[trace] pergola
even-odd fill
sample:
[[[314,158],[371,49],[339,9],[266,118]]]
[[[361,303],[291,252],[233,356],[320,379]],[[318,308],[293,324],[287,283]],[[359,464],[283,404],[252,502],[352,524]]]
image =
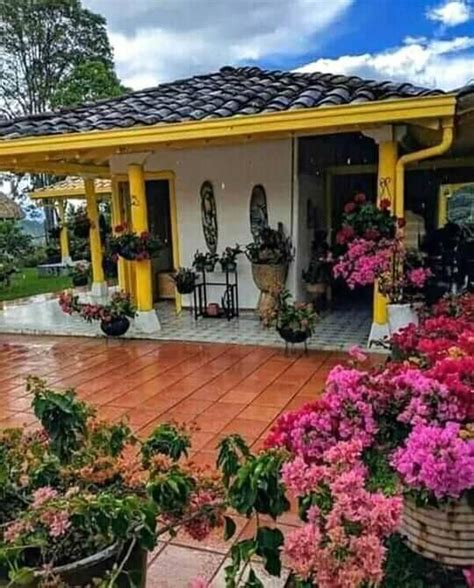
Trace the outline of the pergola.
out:
[[[90,241],[93,285],[93,294],[102,295],[106,293],[106,286],[102,263],[102,246],[100,237],[97,198],[104,197],[109,198],[112,192],[111,181],[107,179],[86,179],[79,177],[68,176],[64,179],[53,184],[39,188],[33,191],[28,195],[34,200],[40,200],[57,207],[58,215],[61,222],[60,240],[61,254],[61,262],[66,265],[71,263],[68,232],[65,216],[66,204],[69,199],[86,200],[88,217],[91,221],[89,237]]]

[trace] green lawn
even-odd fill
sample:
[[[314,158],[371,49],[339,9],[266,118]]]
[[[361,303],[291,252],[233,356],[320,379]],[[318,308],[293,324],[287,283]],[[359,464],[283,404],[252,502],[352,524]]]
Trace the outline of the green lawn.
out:
[[[38,277],[38,272],[36,268],[25,268],[13,275],[10,286],[6,287],[0,284],[0,301],[17,299],[32,296],[38,294],[53,292],[57,292],[71,287],[71,279],[69,276],[49,277]]]

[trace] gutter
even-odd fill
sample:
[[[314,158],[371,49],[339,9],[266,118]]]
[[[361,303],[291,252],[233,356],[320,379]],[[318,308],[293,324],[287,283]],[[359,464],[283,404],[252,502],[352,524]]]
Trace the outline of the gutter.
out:
[[[404,192],[405,166],[409,164],[441,155],[448,151],[452,145],[454,136],[454,121],[452,119],[448,121],[443,121],[443,132],[441,142],[437,145],[418,151],[401,156],[398,160],[396,166],[395,197],[395,215],[400,218],[404,216]]]

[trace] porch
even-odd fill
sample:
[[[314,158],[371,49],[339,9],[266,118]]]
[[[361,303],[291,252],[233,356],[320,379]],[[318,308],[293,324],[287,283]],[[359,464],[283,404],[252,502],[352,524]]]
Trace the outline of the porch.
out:
[[[155,305],[162,329],[149,333],[144,333],[132,323],[130,330],[126,333],[125,338],[132,339],[139,339],[200,342],[266,346],[280,348],[284,347],[283,341],[274,329],[264,329],[254,310],[241,311],[240,316],[232,321],[207,319],[195,320],[189,308],[177,314],[174,303],[170,301],[162,301]],[[103,335],[97,323],[88,323],[80,318],[64,314],[59,307],[57,295],[41,295],[27,299],[7,302],[0,313],[0,333],[40,335],[54,335],[84,337],[99,337]],[[371,309],[366,306],[351,306],[339,307],[329,313],[322,313],[314,334],[308,341],[308,349],[331,350],[346,350],[355,345],[365,347],[371,324]],[[90,300],[90,293],[80,292],[83,301]]]

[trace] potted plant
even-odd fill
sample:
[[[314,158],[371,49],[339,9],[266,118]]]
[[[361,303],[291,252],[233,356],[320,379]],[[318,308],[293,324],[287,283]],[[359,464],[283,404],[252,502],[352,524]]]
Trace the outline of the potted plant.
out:
[[[193,264],[192,264],[196,271],[201,272],[205,270],[206,261],[207,257],[205,253],[200,252],[200,250],[196,250],[193,260]]]
[[[162,248],[162,243],[157,237],[146,231],[139,234],[129,229],[126,224],[115,226],[114,234],[109,237],[108,244],[110,252],[113,257],[119,256],[130,261],[137,261],[148,260],[156,256]]]
[[[330,292],[331,288],[332,268],[333,262],[332,254],[325,239],[326,233],[322,232],[320,236],[313,243],[311,258],[307,269],[302,271],[302,278],[306,285],[307,292],[314,295],[317,299],[324,295],[329,302],[331,296]]]
[[[301,343],[306,341],[313,333],[318,317],[312,304],[300,303],[292,301],[290,292],[285,289],[276,294],[277,305],[275,309],[269,311],[264,315],[263,320],[265,326],[274,326],[282,338],[288,343]]]
[[[237,268],[237,256],[243,252],[238,244],[234,247],[226,247],[223,252],[219,260],[221,266],[222,272],[235,272]]]
[[[209,252],[205,254],[205,258],[204,267],[206,271],[211,273],[214,272],[216,263],[217,263],[218,258],[217,254]]]
[[[87,214],[87,210],[83,207],[79,207],[74,213],[72,219],[71,225],[72,231],[75,236],[79,238],[88,238],[91,226],[91,222]]]
[[[96,321],[100,321],[100,328],[107,336],[116,337],[124,335],[128,331],[130,324],[129,319],[136,317],[136,309],[129,294],[122,292],[117,292],[112,295],[110,300],[107,304],[103,304],[80,303],[78,296],[68,292],[63,292],[59,298],[59,304],[62,310],[67,314],[72,315],[76,314],[88,322]]]
[[[175,284],[178,293],[183,294],[189,294],[193,292],[195,287],[195,282],[197,277],[195,272],[190,268],[178,268],[178,270],[173,274],[172,278]]]
[[[422,424],[416,425],[404,445],[395,452],[392,462],[400,476],[405,488],[402,522],[400,531],[405,537],[410,548],[428,558],[440,561],[447,565],[467,568],[474,564],[474,542],[471,535],[474,524],[474,430],[472,426],[463,426],[458,423],[453,422],[442,425]]]
[[[33,410],[42,426],[34,431],[15,429],[0,431],[2,474],[0,521],[0,586],[69,586],[146,587],[146,554],[153,549],[159,536],[182,526],[191,537],[201,539],[215,527],[223,524],[221,493],[222,484],[218,478],[202,471],[191,463],[184,464],[191,438],[185,429],[167,424],[159,425],[146,440],[140,441],[125,422],[111,424],[98,420],[94,409],[77,398],[75,391],[56,392],[38,378],[30,378],[28,384]]]
[[[88,263],[84,262],[78,262],[73,265],[71,270],[71,274],[72,282],[73,286],[79,287],[86,286],[88,283],[90,272],[90,268]]]
[[[254,241],[245,247],[245,253],[251,263],[254,282],[261,292],[257,308],[260,315],[265,314],[266,310],[274,307],[276,302],[271,292],[281,290],[285,285],[289,264],[293,258],[293,250],[290,237],[285,237],[282,229],[276,230],[269,227],[264,227],[254,236]]]
[[[406,251],[402,241],[398,238],[393,240],[390,250],[391,257],[389,269],[380,273],[377,277],[379,291],[388,299],[388,320],[390,333],[393,334],[410,324],[418,325],[418,314],[415,304],[423,299],[422,293],[428,281],[432,274],[430,269],[423,267],[423,260],[416,251]]]

